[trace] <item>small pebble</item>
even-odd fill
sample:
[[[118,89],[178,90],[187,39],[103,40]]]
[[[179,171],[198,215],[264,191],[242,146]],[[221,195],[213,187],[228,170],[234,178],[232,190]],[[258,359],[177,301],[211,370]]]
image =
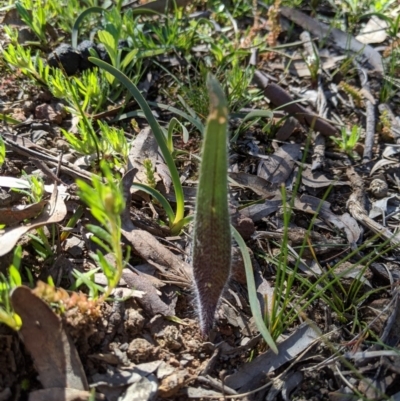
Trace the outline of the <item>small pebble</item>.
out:
[[[373,179],[371,183],[369,189],[369,190],[375,198],[381,199],[387,196],[388,190],[388,185],[384,180],[380,179]]]

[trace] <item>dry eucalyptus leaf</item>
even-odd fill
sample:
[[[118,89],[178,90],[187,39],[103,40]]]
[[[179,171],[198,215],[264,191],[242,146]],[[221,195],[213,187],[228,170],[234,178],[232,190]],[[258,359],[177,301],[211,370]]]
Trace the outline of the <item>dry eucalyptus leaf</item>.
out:
[[[257,204],[251,205],[240,210],[241,214],[252,219],[254,223],[261,220],[271,214],[277,211],[282,205],[282,198],[279,194],[272,199],[267,200],[262,204]]]
[[[350,244],[355,244],[358,240],[361,234],[361,231],[358,225],[356,220],[347,213],[340,215],[336,215],[330,210],[330,206],[329,202],[323,201],[315,197],[308,195],[302,195],[300,199],[296,199],[295,203],[295,207],[300,210],[304,211],[308,213],[315,213],[318,209],[320,218],[329,222],[339,228],[344,230],[347,238]]]
[[[386,30],[388,27],[388,23],[385,21],[380,19],[374,15],[369,20],[366,25],[362,28],[359,35],[357,35],[355,39],[365,44],[377,43],[381,43],[385,41],[387,36]]]
[[[259,165],[257,175],[271,183],[276,189],[280,185],[286,182],[286,181],[292,172],[296,161],[300,158],[301,152],[300,144],[287,144],[280,147],[269,159],[261,161]]]
[[[242,172],[235,173],[230,171],[229,176],[233,180],[233,184],[231,181],[230,185],[239,184],[239,185],[250,189],[258,195],[265,197],[269,197],[274,196],[275,192],[268,189],[272,186],[269,182],[263,178],[259,177],[255,175],[249,174]]]
[[[19,223],[24,220],[33,218],[39,214],[43,209],[43,208],[47,203],[47,201],[40,201],[40,202],[26,206],[18,206],[7,208],[0,208],[0,224],[4,224],[7,226],[13,226]]]
[[[156,290],[150,280],[143,274],[139,274],[135,273],[128,269],[124,269],[122,277],[129,287],[133,289],[141,291],[143,294],[143,296],[137,300],[149,316],[153,316],[157,314],[160,314],[164,316],[174,316],[175,314],[174,305],[168,305],[162,301]]]
[[[308,187],[313,188],[321,188],[338,185],[349,185],[349,183],[341,181],[335,180],[330,179],[322,173],[318,171],[312,171],[311,166],[303,166],[302,177],[302,183]]]
[[[279,354],[275,355],[271,349],[265,353],[258,356],[250,362],[241,366],[238,371],[228,376],[225,381],[226,385],[234,389],[238,389],[246,386],[246,388],[257,388],[266,375],[273,372],[287,362],[294,358],[306,349],[318,338],[320,334],[316,329],[315,323],[311,326],[302,323],[291,336],[278,345]]]
[[[21,286],[15,288],[11,294],[11,302],[14,310],[22,318],[22,325],[20,333],[25,346],[33,358],[40,380],[44,388],[69,388],[83,391],[88,389],[88,385],[82,364],[72,341],[63,328],[60,318],[51,310],[49,306],[33,293],[28,287]]]
[[[31,230],[45,225],[62,221],[66,215],[67,211],[64,201],[58,191],[55,185],[50,201],[47,204],[42,214],[35,220],[22,226],[7,229],[2,232],[0,230],[0,256],[2,256],[13,250],[13,249],[20,238],[29,231]]]

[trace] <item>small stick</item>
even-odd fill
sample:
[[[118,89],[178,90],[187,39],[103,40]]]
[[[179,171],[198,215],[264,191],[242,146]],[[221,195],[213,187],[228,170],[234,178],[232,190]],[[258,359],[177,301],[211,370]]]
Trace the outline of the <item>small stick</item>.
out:
[[[361,84],[363,91],[370,95],[365,98],[366,112],[366,135],[362,163],[368,163],[372,158],[372,150],[374,142],[376,121],[375,110],[375,106],[369,98],[373,99],[368,81],[368,76],[366,72],[357,61],[354,61],[354,65],[355,65],[358,71]]]

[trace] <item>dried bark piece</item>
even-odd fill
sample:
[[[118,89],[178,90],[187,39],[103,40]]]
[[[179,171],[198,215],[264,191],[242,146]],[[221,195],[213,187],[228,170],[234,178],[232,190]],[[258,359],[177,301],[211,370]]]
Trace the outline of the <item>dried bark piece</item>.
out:
[[[23,323],[20,332],[21,336],[26,347],[33,359],[41,382],[44,388],[70,388],[83,391],[88,389],[88,385],[81,361],[74,345],[72,341],[64,329],[60,320],[45,302],[33,294],[29,288],[22,286],[14,289],[11,294],[11,302],[15,311],[21,318]]]
[[[329,123],[317,115],[311,112],[299,104],[294,102],[294,100],[291,95],[278,85],[274,83],[270,83],[265,75],[256,69],[254,76],[254,80],[258,87],[264,90],[264,94],[275,106],[280,108],[296,118],[301,123],[319,132],[325,136],[336,136],[338,133],[337,129]]]
[[[30,393],[29,397],[29,401],[87,401],[90,397],[91,393],[89,391],[85,391],[68,388],[51,388],[47,389],[43,389],[35,391]],[[99,401],[102,400],[106,400],[105,396],[96,393],[95,399]]]
[[[285,141],[293,134],[295,130],[300,129],[301,129],[301,127],[298,121],[293,117],[288,117],[285,121],[283,125],[278,130],[275,136],[276,140],[281,141]]]
[[[375,134],[376,119],[375,106],[371,92],[370,86],[368,82],[368,74],[361,66],[357,61],[354,61],[354,64],[357,68],[359,74],[359,78],[362,84],[362,89],[365,95],[366,119],[366,133],[364,145],[363,159],[363,163],[367,163],[371,160]]]
[[[368,60],[371,65],[378,73],[383,74],[383,64],[381,56],[373,47],[363,44],[347,33],[318,21],[300,11],[286,7],[281,7],[280,11],[283,16],[289,19],[314,35],[320,38],[327,37],[332,44],[344,50],[348,50],[349,49],[355,53],[364,55]]]
[[[242,172],[235,173],[230,171],[229,176],[236,183],[242,186],[250,189],[258,195],[268,199],[275,196],[276,191],[270,189],[271,185],[270,182],[265,179],[252,174],[249,174]]]
[[[392,245],[400,245],[400,235],[393,233],[385,227],[370,218],[367,213],[365,206],[365,192],[362,179],[356,172],[352,166],[347,169],[347,175],[352,185],[353,191],[347,203],[347,208],[352,216],[358,221],[375,233],[381,235],[384,240],[389,240]]]
[[[325,163],[325,140],[324,136],[319,133],[317,133],[314,139],[314,145],[312,159],[312,163],[311,170],[314,171],[319,169],[323,167]]]

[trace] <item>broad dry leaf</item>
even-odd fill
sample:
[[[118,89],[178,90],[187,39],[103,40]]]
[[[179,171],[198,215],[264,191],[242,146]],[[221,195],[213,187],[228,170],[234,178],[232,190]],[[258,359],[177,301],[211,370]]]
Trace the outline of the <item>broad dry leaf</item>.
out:
[[[388,27],[388,23],[385,21],[380,19],[375,15],[370,18],[365,26],[361,30],[359,35],[355,39],[365,44],[377,43],[381,43],[385,41],[387,36],[386,30]]]
[[[14,310],[22,318],[22,325],[20,332],[25,346],[33,358],[40,380],[44,388],[70,388],[83,391],[88,389],[88,385],[82,364],[72,341],[64,330],[60,318],[51,310],[49,306],[33,293],[28,287],[21,286],[15,288],[11,294],[11,302]]]
[[[257,175],[266,180],[274,186],[274,188],[279,188],[280,185],[286,182],[293,170],[295,163],[299,158],[301,154],[300,144],[287,144],[282,146],[272,155],[266,160],[262,160],[259,165]]]
[[[297,328],[294,333],[278,345],[279,354],[275,354],[271,349],[252,360],[252,361],[241,366],[238,371],[226,377],[225,383],[229,387],[236,389],[244,387],[253,389],[258,387],[268,374],[274,372],[284,364],[290,361],[310,346],[320,335],[316,328],[317,326],[314,324],[310,326],[304,323]]]
[[[55,187],[50,200],[46,206],[44,212],[35,220],[23,226],[21,226],[4,230],[0,238],[0,256],[2,256],[13,250],[19,239],[30,230],[49,224],[62,221],[66,215],[67,209],[65,204],[58,191],[56,185]]]
[[[25,206],[17,206],[6,208],[0,208],[0,224],[4,224],[7,226],[13,226],[19,223],[24,220],[33,218],[39,214],[43,209],[43,207],[49,202],[45,201],[40,201],[40,202],[33,204]]]

